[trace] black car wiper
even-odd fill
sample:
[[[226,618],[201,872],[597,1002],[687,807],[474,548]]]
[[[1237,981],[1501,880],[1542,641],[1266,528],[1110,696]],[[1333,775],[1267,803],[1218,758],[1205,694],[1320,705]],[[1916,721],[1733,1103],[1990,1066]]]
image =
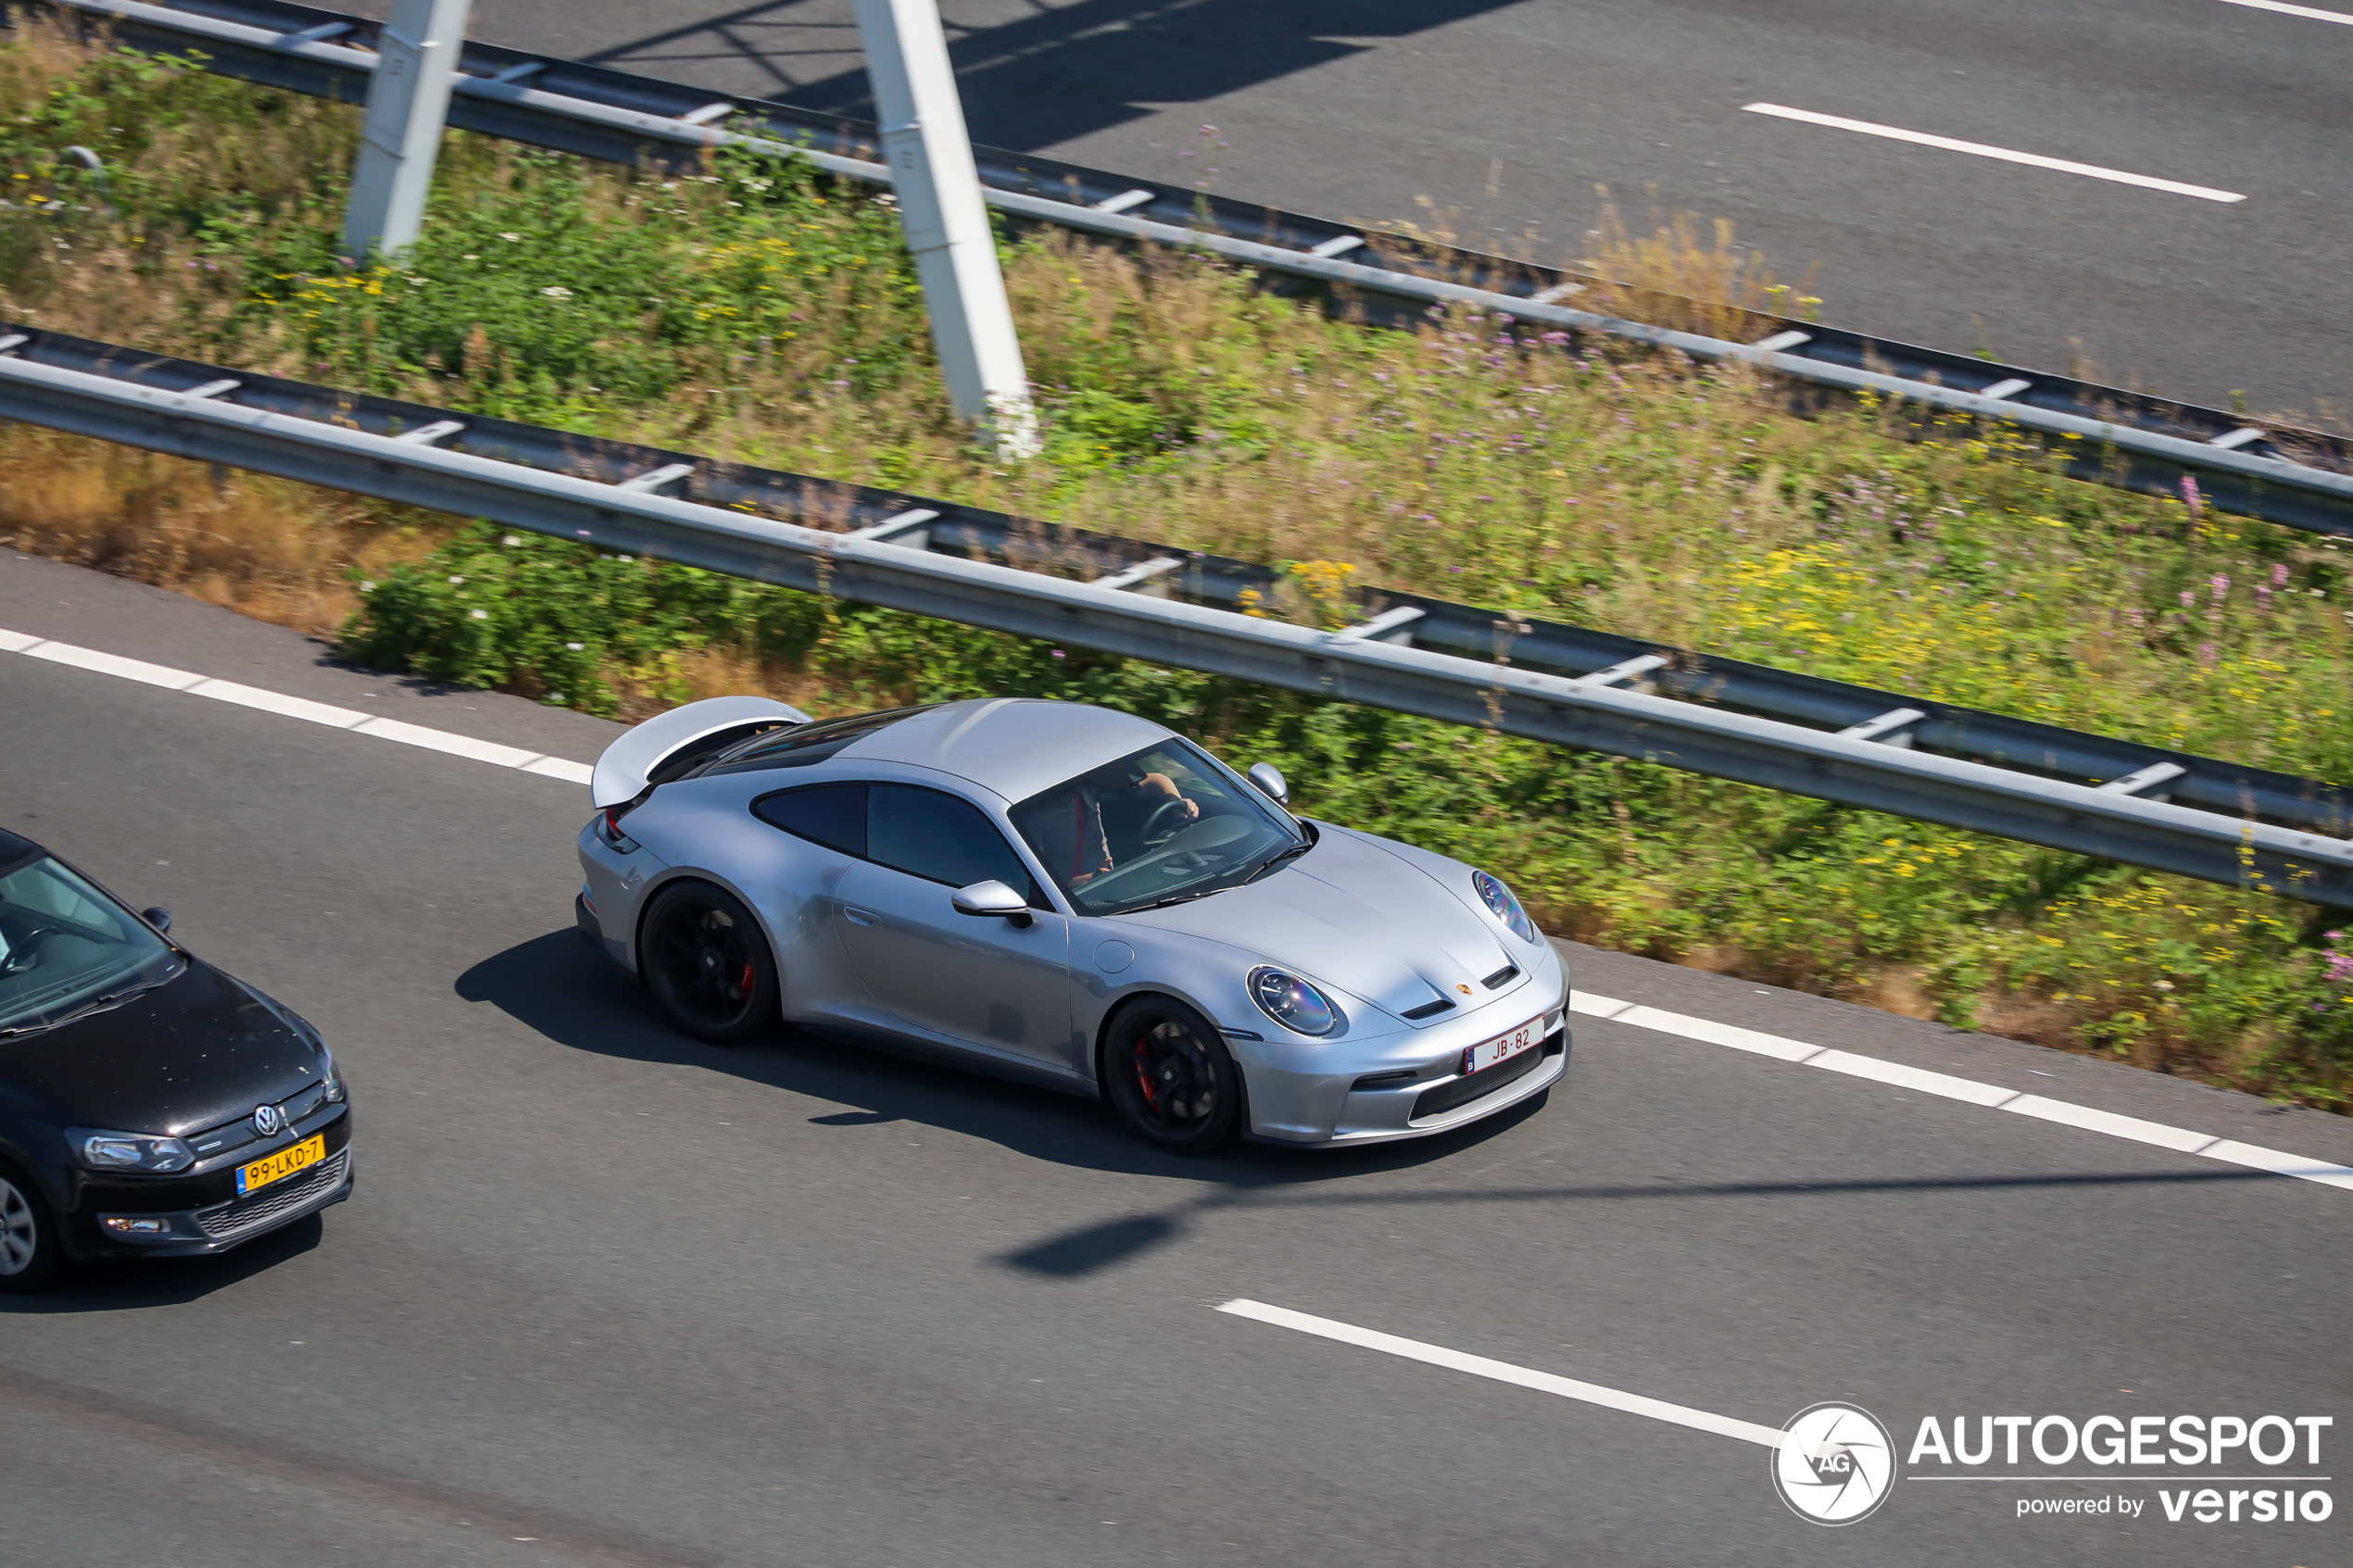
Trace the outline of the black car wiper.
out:
[[[1313,843],[1290,846],[1277,852],[1239,879],[1197,891],[1180,894],[1119,911],[1124,914],[1163,908],[1208,897],[1217,893],[1253,883],[1314,847]]]
[[[163,985],[175,976],[166,977],[100,995],[82,1006],[60,1017],[37,1023],[0,1029],[0,1037],[9,1037],[45,1031],[111,1008],[137,995]]]
[[[1224,890],[1227,884],[1199,891],[1180,894],[1117,911],[1121,914],[1141,912],[1200,899]]]
[[[1238,885],[1246,885],[1258,880],[1315,847],[1314,843],[1303,843],[1286,847],[1274,854],[1245,876]]]

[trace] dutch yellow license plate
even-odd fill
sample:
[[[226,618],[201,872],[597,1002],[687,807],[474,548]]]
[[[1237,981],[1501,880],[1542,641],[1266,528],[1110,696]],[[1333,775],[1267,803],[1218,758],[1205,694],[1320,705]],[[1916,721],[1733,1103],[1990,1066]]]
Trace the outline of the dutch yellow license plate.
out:
[[[237,1172],[237,1193],[242,1196],[322,1161],[325,1158],[323,1134],[316,1135],[243,1166]]]

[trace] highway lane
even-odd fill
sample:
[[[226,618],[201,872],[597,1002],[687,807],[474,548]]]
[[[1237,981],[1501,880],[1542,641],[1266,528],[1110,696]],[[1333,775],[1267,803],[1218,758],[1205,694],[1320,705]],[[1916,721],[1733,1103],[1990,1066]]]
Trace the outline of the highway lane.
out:
[[[1869,332],[2098,376],[2197,401],[2353,421],[2353,317],[2328,280],[2353,252],[2353,218],[2341,154],[2353,132],[2353,27],[2210,0],[945,0],[969,119],[979,139],[1164,180],[1189,181],[1213,162],[1221,192],[1354,221],[1448,219],[1469,241],[1573,257],[1606,183],[1638,220],[1651,204],[1730,219],[1793,281],[1817,261],[1829,320]],[[487,39],[861,116],[869,110],[850,0],[681,0],[656,9],[619,0],[480,0],[474,31]],[[1758,100],[2246,194],[2229,207],[1743,113]]]
[[[1252,1149],[1189,1163],[1141,1152],[1088,1105],[798,1036],[735,1053],[679,1040],[569,935],[574,787],[16,657],[0,665],[0,824],[45,837],[136,901],[170,904],[186,940],[318,1021],[355,1082],[360,1195],[314,1225],[216,1261],[95,1274],[41,1302],[0,1307],[0,1449],[11,1454],[0,1521],[58,1563],[531,1562],[971,1564],[1060,1562],[2313,1562],[2342,1555],[2347,1528],[2013,1519],[2011,1486],[1904,1485],[1881,1517],[1842,1533],[1802,1524],[1771,1498],[1758,1448],[1221,1316],[1214,1303],[1240,1295],[1770,1425],[1820,1398],[1857,1398],[1906,1435],[1922,1414],[2197,1411],[2353,1415],[2341,1356],[2347,1195],[1587,1019],[1569,1081],[1542,1110],[1448,1140],[1336,1157]],[[2137,1075],[1628,960],[1579,955],[1589,985],[1860,1048],[2020,1073],[2041,1060],[2078,1099]],[[0,603],[44,636],[109,616],[116,585],[0,571]],[[302,641],[253,628],[237,678],[326,679]],[[2148,1079],[2145,1093],[2262,1116],[2240,1099]],[[205,627],[152,615],[145,658]],[[531,725],[540,715],[477,695],[473,712]],[[2296,1148],[2336,1123],[2294,1116]]]

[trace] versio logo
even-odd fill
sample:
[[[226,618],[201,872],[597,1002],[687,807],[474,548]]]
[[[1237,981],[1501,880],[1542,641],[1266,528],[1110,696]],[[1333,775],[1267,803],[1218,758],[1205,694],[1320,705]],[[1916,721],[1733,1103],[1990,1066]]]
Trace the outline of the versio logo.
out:
[[[1782,1440],[1771,1457],[1770,1471],[1778,1495],[1798,1516],[1824,1525],[1843,1525],[1864,1519],[1882,1505],[1895,1479],[1895,1449],[1886,1428],[1869,1412],[1854,1405],[1828,1401],[1802,1411],[1784,1426]]]

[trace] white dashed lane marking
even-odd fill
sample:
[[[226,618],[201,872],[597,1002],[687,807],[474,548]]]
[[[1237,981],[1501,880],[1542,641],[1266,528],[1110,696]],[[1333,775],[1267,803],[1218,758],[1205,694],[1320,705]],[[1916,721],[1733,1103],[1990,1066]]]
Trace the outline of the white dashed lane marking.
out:
[[[2287,3],[2283,0],[2223,0],[2223,3],[2309,19],[2353,26],[2353,14],[2349,14]]]
[[[2227,204],[2244,202],[2247,197],[2240,194],[1890,126],[1767,103],[1752,103],[1743,107],[1747,112],[1993,159]]]
[[[1441,1347],[1252,1300],[1237,1298],[1219,1305],[1219,1311],[1436,1366],[1776,1449],[1783,1436],[1779,1429]]]

